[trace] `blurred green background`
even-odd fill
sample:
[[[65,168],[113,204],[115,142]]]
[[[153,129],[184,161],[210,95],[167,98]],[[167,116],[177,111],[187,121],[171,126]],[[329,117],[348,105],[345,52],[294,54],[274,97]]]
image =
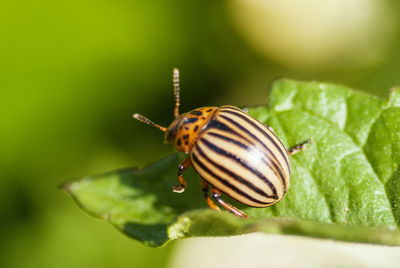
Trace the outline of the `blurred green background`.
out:
[[[2,0],[0,4],[0,111],[1,115],[0,142],[0,218],[1,230],[0,255],[2,267],[122,267],[165,267],[177,243],[172,243],[160,249],[147,248],[115,231],[112,226],[88,216],[56,187],[68,179],[129,166],[144,166],[173,151],[172,147],[162,144],[162,133],[133,120],[131,115],[137,111],[166,126],[172,119],[173,101],[171,79],[172,67],[179,67],[181,72],[182,112],[201,106],[229,104],[241,106],[261,104],[265,102],[269,86],[274,79],[282,77],[309,80],[313,79],[341,83],[377,95],[386,96],[389,88],[400,83],[400,9],[397,1],[372,0],[364,1],[351,0],[321,1],[314,0],[290,1],[235,0],[227,1],[127,1],[123,0],[107,1],[25,1]]]

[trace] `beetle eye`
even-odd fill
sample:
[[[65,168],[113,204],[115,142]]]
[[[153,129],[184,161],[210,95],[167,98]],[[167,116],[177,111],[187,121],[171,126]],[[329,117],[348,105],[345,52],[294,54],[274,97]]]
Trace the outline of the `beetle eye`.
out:
[[[171,129],[166,133],[165,140],[166,143],[170,143],[173,142],[174,138],[176,135],[176,128],[172,129]]]
[[[174,140],[176,136],[178,128],[179,123],[178,121],[174,121],[168,128],[166,133],[165,136],[165,143],[172,143]]]

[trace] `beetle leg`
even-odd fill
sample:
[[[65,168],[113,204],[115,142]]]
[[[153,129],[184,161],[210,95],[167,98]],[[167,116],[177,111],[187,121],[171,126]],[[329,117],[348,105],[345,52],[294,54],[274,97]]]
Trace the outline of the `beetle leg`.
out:
[[[296,145],[288,150],[288,154],[291,155],[293,155],[305,149],[305,145],[312,142],[310,141],[312,140],[308,139],[307,140],[301,143]]]
[[[183,177],[183,173],[191,164],[191,162],[190,157],[188,157],[179,165],[178,170],[178,180],[179,184],[174,186],[173,187],[173,192],[180,193],[184,192],[187,184],[184,178]]]
[[[232,205],[228,203],[221,199],[221,192],[217,189],[213,187],[212,186],[211,192],[211,196],[223,207],[229,211],[237,216],[245,218],[249,217],[243,212]]]
[[[210,208],[215,210],[220,211],[220,209],[214,202],[210,197],[208,193],[209,191],[209,183],[204,180],[202,180],[202,190],[207,203]]]

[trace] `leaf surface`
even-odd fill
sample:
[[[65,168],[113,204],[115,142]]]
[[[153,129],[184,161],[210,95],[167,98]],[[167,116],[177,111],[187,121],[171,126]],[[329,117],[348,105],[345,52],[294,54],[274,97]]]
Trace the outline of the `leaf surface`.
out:
[[[400,88],[392,89],[388,100],[360,93],[339,85],[314,82],[302,82],[284,79],[276,82],[271,91],[268,105],[250,108],[249,113],[260,121],[272,127],[287,147],[291,146],[310,138],[313,143],[307,146],[306,150],[291,157],[292,173],[290,188],[284,200],[274,206],[265,208],[253,208],[244,206],[226,198],[248,214],[250,219],[242,219],[225,212],[218,212],[208,209],[201,192],[199,176],[190,170],[184,174],[189,186],[183,194],[172,193],[171,187],[177,183],[177,166],[185,157],[179,154],[173,154],[143,169],[131,168],[83,178],[64,184],[63,187],[84,210],[94,216],[108,221],[129,236],[151,246],[160,246],[171,240],[194,236],[226,236],[258,231],[270,233],[292,234],[348,241],[395,245],[400,245]]]

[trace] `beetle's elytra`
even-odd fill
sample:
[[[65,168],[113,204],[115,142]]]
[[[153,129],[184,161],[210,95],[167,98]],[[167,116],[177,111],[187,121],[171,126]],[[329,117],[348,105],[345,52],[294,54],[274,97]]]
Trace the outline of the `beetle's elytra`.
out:
[[[245,213],[220,198],[222,193],[246,205],[254,207],[267,207],[281,201],[289,187],[290,179],[290,165],[289,156],[303,149],[308,140],[288,150],[284,146],[280,140],[271,129],[250,116],[239,108],[232,106],[210,107],[202,107],[180,115],[179,110],[180,103],[179,90],[179,70],[173,69],[173,80],[175,100],[175,106],[174,113],[175,119],[167,129],[138,114],[134,114],[133,118],[153,126],[165,132],[166,141],[175,145],[176,149],[189,155],[178,167],[178,180],[179,184],[173,187],[173,191],[180,193],[185,190],[186,182],[183,177],[184,170],[192,165],[202,179],[203,191],[206,201],[210,208],[220,210],[214,200],[221,206],[240,217],[248,217]]]

